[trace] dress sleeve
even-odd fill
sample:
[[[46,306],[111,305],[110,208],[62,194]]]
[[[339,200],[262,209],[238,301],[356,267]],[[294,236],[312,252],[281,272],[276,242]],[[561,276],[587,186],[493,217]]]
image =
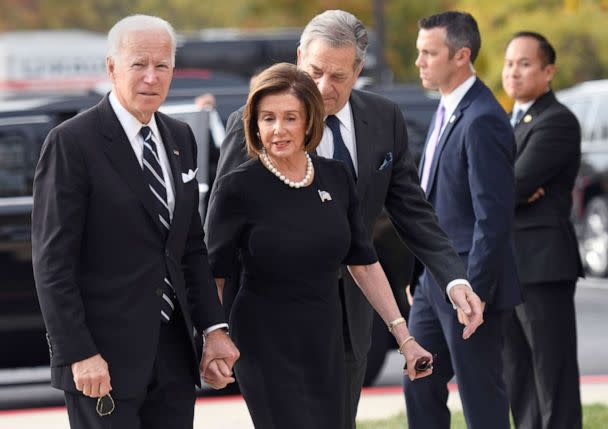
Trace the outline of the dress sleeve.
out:
[[[207,241],[209,260],[212,274],[216,278],[227,278],[233,273],[237,258],[238,245],[245,223],[245,211],[237,184],[232,175],[228,175],[219,180],[210,197],[209,207],[207,217]]]
[[[343,170],[348,196],[348,218],[351,234],[351,242],[349,250],[345,258],[342,263],[345,265],[369,265],[378,261],[376,253],[371,240],[371,237],[364,225],[360,207],[359,199],[357,195],[354,181],[350,174],[345,167],[340,164],[341,169]]]

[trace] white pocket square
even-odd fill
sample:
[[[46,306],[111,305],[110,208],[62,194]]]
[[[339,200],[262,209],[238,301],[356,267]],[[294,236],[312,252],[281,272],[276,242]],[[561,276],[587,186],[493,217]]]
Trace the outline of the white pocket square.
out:
[[[182,173],[182,177],[183,183],[186,183],[192,181],[195,177],[198,170],[198,168],[194,170],[194,171],[190,169],[187,173]]]

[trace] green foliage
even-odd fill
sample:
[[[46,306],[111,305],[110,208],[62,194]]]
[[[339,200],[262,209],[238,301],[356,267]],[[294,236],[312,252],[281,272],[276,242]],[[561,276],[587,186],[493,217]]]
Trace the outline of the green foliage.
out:
[[[583,429],[603,429],[608,427],[608,406],[601,404],[583,405]],[[402,413],[394,417],[388,419],[373,421],[365,421],[357,422],[358,429],[408,429],[406,415]],[[452,412],[451,429],[466,429],[467,427],[462,412]]]
[[[525,29],[544,33],[554,45],[558,53],[558,72],[553,86],[558,89],[582,80],[594,79],[608,76],[608,50],[603,49],[608,43],[608,0],[509,0],[502,2],[490,2],[486,0],[432,0],[418,1],[396,0],[378,0],[384,3],[385,31],[385,57],[397,80],[418,82],[418,74],[414,64],[416,56],[415,42],[418,30],[417,22],[421,17],[449,9],[465,10],[471,12],[479,22],[482,38],[482,49],[475,66],[479,74],[498,95],[501,91],[501,72],[505,45],[513,32]],[[302,27],[315,15],[327,9],[341,8],[356,14],[369,29],[373,29],[373,0],[224,0],[217,2],[194,0],[4,0],[0,17],[0,30],[79,28],[105,32],[120,18],[133,13],[155,14],[169,20],[179,32],[187,32],[213,27],[249,28]]]
[[[606,5],[598,1],[524,0],[513,0],[501,3],[487,2],[480,0],[461,0],[458,7],[473,14],[479,23],[482,39],[482,47],[476,68],[481,78],[498,94],[502,94],[501,75],[505,48],[512,34],[523,30],[536,31],[546,36],[556,49],[558,71],[553,84],[554,89],[564,88],[580,81],[600,78],[608,76],[608,53],[604,48],[608,40],[608,29],[605,24],[608,17]]]

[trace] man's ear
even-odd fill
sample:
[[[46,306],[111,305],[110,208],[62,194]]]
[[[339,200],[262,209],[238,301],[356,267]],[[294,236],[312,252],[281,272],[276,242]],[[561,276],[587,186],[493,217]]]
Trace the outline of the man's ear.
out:
[[[357,80],[363,68],[364,64],[364,60],[362,60],[358,65],[355,70],[354,77],[355,80]]]
[[[543,69],[543,73],[545,74],[546,82],[547,80],[547,85],[551,85],[550,84],[553,79],[556,72],[556,65],[554,64],[547,64]]]
[[[299,66],[300,66],[302,58],[302,54],[303,55],[300,47],[298,47],[297,50],[297,61],[296,65]]]
[[[107,58],[106,56],[106,68],[107,74],[111,81],[113,81],[115,66],[115,65],[114,61],[112,57],[108,56]]]
[[[467,64],[471,63],[471,51],[469,47],[463,47],[458,49],[455,53],[455,58],[458,64],[460,65]]]

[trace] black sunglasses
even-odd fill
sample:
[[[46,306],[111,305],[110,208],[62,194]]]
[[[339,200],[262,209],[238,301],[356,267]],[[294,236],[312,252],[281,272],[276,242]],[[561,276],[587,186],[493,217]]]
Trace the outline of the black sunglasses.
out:
[[[98,398],[96,406],[96,411],[99,416],[105,416],[111,414],[115,408],[115,404],[111,394],[106,395]]]
[[[433,359],[431,360],[430,358],[426,357],[422,357],[416,360],[415,365],[415,370],[417,373],[421,373],[433,368],[433,363],[437,361],[437,355],[433,355]],[[405,372],[407,369],[407,361],[406,361],[403,369],[404,369]]]

